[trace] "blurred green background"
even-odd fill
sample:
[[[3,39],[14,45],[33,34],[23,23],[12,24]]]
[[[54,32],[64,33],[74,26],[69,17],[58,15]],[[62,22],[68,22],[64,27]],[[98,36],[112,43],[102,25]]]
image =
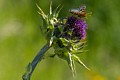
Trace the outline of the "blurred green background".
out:
[[[60,4],[64,5],[64,7],[60,13],[60,17],[66,17],[70,15],[71,15],[68,11],[69,9],[78,7],[82,4],[86,4],[87,6],[87,11],[93,13],[92,15],[87,21],[89,28],[87,31],[88,39],[88,44],[87,48],[89,51],[85,53],[80,55],[81,60],[91,69],[91,72],[89,72],[84,68],[81,66],[77,64],[76,63],[77,75],[78,80],[120,80],[120,13],[119,6],[120,0],[52,0],[53,2],[53,9],[54,9]],[[41,18],[37,11],[38,10],[35,4],[36,2],[41,7],[46,14],[49,12],[49,8],[50,0],[0,0],[0,80],[22,80],[22,76],[25,71],[25,68],[30,61],[32,61],[33,58],[46,42],[42,35],[42,34],[39,27],[41,23]],[[38,64],[31,78],[33,78],[30,80],[73,80],[71,72],[67,64],[64,60],[59,59],[58,57],[53,58],[49,58],[46,54],[45,59],[44,59]],[[53,53],[53,49],[51,49],[46,53],[48,54]]]

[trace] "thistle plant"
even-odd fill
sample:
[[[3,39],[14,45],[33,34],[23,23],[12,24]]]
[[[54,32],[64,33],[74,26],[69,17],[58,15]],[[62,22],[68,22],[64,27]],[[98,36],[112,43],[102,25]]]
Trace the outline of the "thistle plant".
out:
[[[57,56],[62,59],[66,60],[72,72],[73,76],[74,77],[76,73],[75,68],[75,62],[79,63],[81,65],[87,69],[90,70],[80,59],[77,55],[84,52],[85,51],[84,48],[86,45],[86,29],[88,29],[88,26],[85,20],[87,16],[86,12],[85,14],[85,10],[86,6],[84,5],[83,7],[83,5],[78,9],[73,9],[69,11],[72,15],[66,18],[58,18],[60,10],[63,8],[59,5],[54,12],[53,10],[52,12],[52,2],[50,6],[50,11],[48,15],[47,16],[37,4],[37,6],[39,10],[38,12],[41,16],[43,21],[43,25],[41,27],[42,32],[45,34],[45,38],[47,41],[47,42],[43,48],[38,53],[31,63],[28,64],[27,69],[24,75],[23,76],[23,80],[30,80],[31,75],[39,61],[41,61],[44,55],[47,51],[49,49],[52,47],[54,48],[54,54],[50,56],[52,57]]]

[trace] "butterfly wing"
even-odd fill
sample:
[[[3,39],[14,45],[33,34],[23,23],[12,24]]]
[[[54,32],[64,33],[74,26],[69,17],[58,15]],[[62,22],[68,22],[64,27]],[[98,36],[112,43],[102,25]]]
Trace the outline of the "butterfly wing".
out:
[[[79,12],[79,8],[75,9],[70,9],[69,12],[72,13],[78,13]]]
[[[84,4],[79,7],[79,11],[85,11],[86,9],[86,5]]]

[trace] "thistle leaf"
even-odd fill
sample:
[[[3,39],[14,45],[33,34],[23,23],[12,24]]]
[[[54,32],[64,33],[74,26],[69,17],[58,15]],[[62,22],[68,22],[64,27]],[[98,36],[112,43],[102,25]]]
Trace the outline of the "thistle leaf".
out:
[[[60,40],[61,40],[63,45],[66,46],[70,43],[69,42],[68,40],[64,38],[60,38]]]
[[[51,25],[50,23],[48,27],[52,30],[54,30],[54,25],[52,24],[55,24],[51,21],[53,20],[50,21]]]
[[[39,10],[38,12],[43,18],[44,19],[48,18],[47,17],[40,7],[39,7],[37,3],[36,5]]]
[[[70,51],[74,54],[79,54],[89,51],[87,50],[72,50]]]
[[[53,38],[51,34],[51,38],[49,42],[49,46],[51,46],[53,42]]]
[[[59,15],[59,13],[63,7],[64,6],[60,7],[62,5],[58,5],[58,6],[55,11],[53,15],[56,19]]]
[[[75,67],[75,64],[73,58],[72,60],[72,56],[71,53],[68,52],[69,57],[67,61],[68,61],[68,64],[72,72],[73,76],[74,78],[76,73]]]
[[[58,28],[61,33],[63,32],[64,27],[60,25],[59,24]]]
[[[55,10],[53,16],[56,17],[56,13],[61,4],[59,4]]]
[[[56,13],[56,19],[58,17],[60,12],[63,7],[63,5]]]
[[[86,43],[87,42],[79,42],[75,43],[72,43],[73,49],[74,50],[80,50],[87,46]]]
[[[51,0],[50,7],[50,15],[52,15],[52,2]]]
[[[48,42],[48,43],[50,47],[53,41],[53,34],[52,30],[49,29],[46,34],[46,38]]]
[[[74,60],[84,67],[88,70],[90,70],[79,58],[79,57],[74,54],[73,53],[72,57]]]
[[[42,18],[42,26],[41,24],[40,29],[43,34],[47,32],[46,31],[48,27],[48,25],[45,19]]]

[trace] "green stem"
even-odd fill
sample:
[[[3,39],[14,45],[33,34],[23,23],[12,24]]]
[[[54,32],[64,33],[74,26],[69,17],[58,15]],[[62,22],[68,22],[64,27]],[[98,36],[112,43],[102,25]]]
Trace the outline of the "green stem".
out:
[[[30,62],[27,67],[27,71],[25,73],[22,78],[24,79],[22,80],[30,80],[30,78],[33,72],[39,61],[41,61],[45,53],[50,47],[47,43],[45,46],[44,44],[44,46],[38,53],[33,60],[31,64]]]

